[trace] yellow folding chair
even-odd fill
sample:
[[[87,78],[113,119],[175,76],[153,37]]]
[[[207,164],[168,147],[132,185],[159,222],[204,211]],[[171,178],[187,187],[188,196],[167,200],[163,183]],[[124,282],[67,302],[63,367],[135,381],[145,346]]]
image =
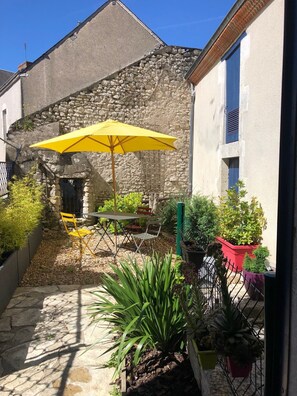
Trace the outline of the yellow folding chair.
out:
[[[77,220],[74,214],[67,213],[63,212],[60,212],[61,217],[65,230],[73,243],[76,239],[79,242],[80,246],[80,253],[82,256],[83,252],[87,249],[95,258],[95,254],[90,247],[89,244],[93,235],[93,232],[85,228],[78,228],[77,225]]]

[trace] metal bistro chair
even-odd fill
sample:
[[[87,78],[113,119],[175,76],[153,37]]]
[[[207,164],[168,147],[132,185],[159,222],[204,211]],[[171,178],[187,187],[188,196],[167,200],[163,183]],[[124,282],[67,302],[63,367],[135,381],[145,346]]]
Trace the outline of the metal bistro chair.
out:
[[[153,219],[149,219],[147,222],[147,226],[145,232],[137,234],[132,234],[132,237],[136,247],[136,253],[141,253],[140,249],[143,244],[143,243],[148,242],[152,248],[152,242],[153,242],[159,237],[161,230],[161,223],[160,219],[156,218]]]
[[[85,228],[81,228],[77,227],[77,220],[75,215],[70,213],[60,212],[61,217],[65,230],[73,243],[75,240],[79,242],[80,250],[81,257],[83,253],[86,249],[95,257],[95,253],[92,250],[89,245],[91,239],[93,235],[93,232]]]
[[[125,232],[126,230],[129,234],[134,233],[139,233],[144,230],[146,224],[146,220],[145,218],[143,219],[139,219],[135,220],[131,223],[125,226]],[[148,216],[149,217],[153,215],[152,209],[148,206],[139,206],[137,209],[136,213],[142,215]],[[144,222],[142,221],[145,221],[145,225],[141,224]]]

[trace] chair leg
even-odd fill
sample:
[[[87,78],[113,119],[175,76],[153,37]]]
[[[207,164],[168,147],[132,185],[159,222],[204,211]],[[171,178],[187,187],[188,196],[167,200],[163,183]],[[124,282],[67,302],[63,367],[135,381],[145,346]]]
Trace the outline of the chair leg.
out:
[[[90,241],[91,241],[91,237],[87,239],[87,241],[83,238],[78,238],[72,239],[71,237],[72,244],[72,248],[74,244],[78,243],[78,247],[80,254],[80,258],[81,260],[82,256],[86,249],[90,252],[93,257],[96,257],[95,253],[92,250],[89,245]]]
[[[91,237],[87,239],[87,241],[84,240],[86,239],[81,239],[82,242],[85,246],[84,251],[83,249],[83,253],[86,249],[88,249],[90,253],[91,253],[93,257],[96,257],[95,253],[93,252],[89,246],[90,240],[91,242]]]
[[[140,243],[139,244],[137,243],[135,238],[133,238],[134,240],[135,246],[136,244],[136,249],[135,253],[141,253],[140,248],[144,242],[144,240],[140,240]]]

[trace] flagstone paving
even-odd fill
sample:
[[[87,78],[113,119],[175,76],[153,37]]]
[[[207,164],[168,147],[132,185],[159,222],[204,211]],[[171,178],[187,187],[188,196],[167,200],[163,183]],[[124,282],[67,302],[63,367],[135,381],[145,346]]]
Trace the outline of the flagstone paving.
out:
[[[96,396],[107,396],[112,388],[112,381],[113,369],[102,366],[108,361],[109,355],[100,356],[108,347],[109,341],[106,335],[107,329],[104,325],[92,323],[86,309],[94,300],[91,291],[97,289],[92,287],[72,285],[68,286],[23,287],[17,289],[7,308],[0,318],[0,396],[31,396],[35,395],[50,396],[54,395],[69,396],[75,395]],[[98,341],[95,348],[89,347]]]

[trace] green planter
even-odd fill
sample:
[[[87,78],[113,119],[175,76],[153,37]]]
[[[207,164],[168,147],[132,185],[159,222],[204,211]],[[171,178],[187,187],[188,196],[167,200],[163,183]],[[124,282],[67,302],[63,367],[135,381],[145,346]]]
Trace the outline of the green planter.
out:
[[[213,350],[199,351],[198,347],[195,341],[196,340],[190,340],[197,355],[200,366],[203,370],[207,370],[214,369],[216,365],[217,361],[217,354],[215,350]]]

